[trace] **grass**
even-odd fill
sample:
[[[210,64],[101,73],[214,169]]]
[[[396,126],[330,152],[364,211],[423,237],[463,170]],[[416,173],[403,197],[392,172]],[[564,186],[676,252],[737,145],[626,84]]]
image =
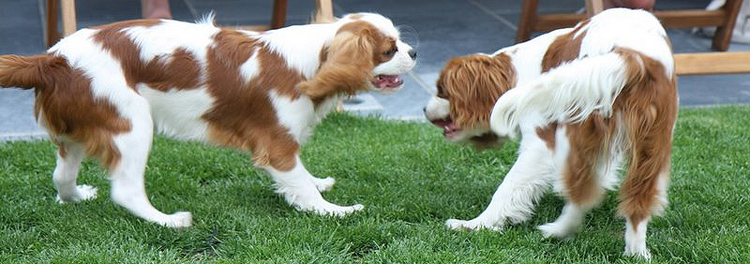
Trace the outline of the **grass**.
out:
[[[530,221],[507,229],[503,232],[453,232],[442,225],[447,218],[467,219],[479,214],[514,161],[518,143],[508,143],[504,148],[477,152],[468,147],[444,142],[438,129],[427,124],[386,121],[335,114],[318,127],[315,135],[303,150],[303,159],[314,176],[335,176],[338,184],[324,196],[330,201],[341,204],[364,203],[366,211],[344,218],[323,217],[295,211],[273,192],[271,178],[251,166],[247,155],[230,150],[157,138],[147,168],[147,189],[153,205],[167,213],[187,209],[194,214],[194,227],[176,231],[151,224],[133,216],[109,200],[109,186],[103,170],[91,161],[84,163],[78,182],[99,186],[99,198],[77,204],[57,205],[50,175],[55,163],[53,145],[46,141],[2,143],[0,150],[0,263],[174,263],[195,262],[218,263],[378,263],[389,262],[412,263],[630,263],[638,260],[622,256],[624,221],[615,217],[616,193],[610,193],[602,205],[589,214],[581,232],[569,240],[545,240],[534,227],[556,219],[564,201],[552,194],[545,196]],[[682,109],[676,132],[669,206],[664,217],[656,218],[649,227],[648,242],[656,263],[750,263],[750,117],[750,107],[723,107],[708,109]]]

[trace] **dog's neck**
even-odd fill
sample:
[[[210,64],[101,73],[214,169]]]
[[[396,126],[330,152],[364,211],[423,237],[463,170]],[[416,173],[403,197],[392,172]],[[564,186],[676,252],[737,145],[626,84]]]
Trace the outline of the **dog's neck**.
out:
[[[317,72],[320,62],[320,53],[333,39],[340,25],[336,23],[328,24],[316,24],[293,26],[266,32],[258,35],[259,39],[264,42],[267,47],[281,55],[286,61],[291,68],[297,70],[303,74],[306,78],[310,79]]]
[[[505,54],[511,58],[511,63],[516,72],[516,86],[521,85],[537,78],[542,74],[542,61],[545,54],[557,37],[568,33],[573,29],[567,29],[562,29],[551,32],[538,37],[531,40],[498,50],[492,55]]]

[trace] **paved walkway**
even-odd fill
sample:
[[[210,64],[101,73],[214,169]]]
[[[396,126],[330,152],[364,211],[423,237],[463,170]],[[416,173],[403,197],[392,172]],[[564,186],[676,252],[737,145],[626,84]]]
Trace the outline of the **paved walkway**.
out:
[[[519,16],[521,0],[344,0],[334,1],[336,14],[364,11],[377,12],[390,17],[402,30],[402,37],[419,50],[418,66],[405,78],[405,88],[392,95],[363,94],[345,103],[345,109],[363,114],[376,114],[388,118],[415,120],[424,120],[421,110],[430,96],[439,71],[449,58],[476,52],[490,53],[502,47],[512,45]],[[1,0],[0,17],[0,54],[34,54],[44,52],[41,22],[41,0]],[[271,0],[172,0],[171,4],[175,19],[192,21],[212,10],[216,12],[218,23],[222,25],[266,24],[270,17]],[[682,106],[700,106],[724,104],[750,104],[750,75],[692,76],[679,78],[681,102]],[[43,131],[35,124],[33,116],[33,92],[3,88],[0,92],[0,139],[22,139],[44,135]],[[122,20],[140,18],[139,1],[127,0],[77,0],[77,5],[79,28]],[[694,35],[688,29],[668,30],[676,52],[701,52],[710,51],[710,39]],[[296,0],[289,3],[287,24],[305,24],[313,10],[313,0]],[[540,12],[572,12],[580,9],[584,3],[580,0],[554,0],[540,3]],[[704,0],[658,0],[656,9],[673,9],[702,8],[710,1]],[[749,51],[750,46],[742,44],[732,44],[729,51]]]

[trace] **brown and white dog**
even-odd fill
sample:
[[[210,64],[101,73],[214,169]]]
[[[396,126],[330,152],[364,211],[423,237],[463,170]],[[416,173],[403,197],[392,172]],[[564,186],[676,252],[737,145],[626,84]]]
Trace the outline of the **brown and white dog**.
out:
[[[567,203],[556,221],[539,227],[545,236],[566,237],[578,230],[586,213],[601,201],[606,190],[614,188],[618,181],[618,171],[625,160],[630,162],[621,188],[619,213],[626,218],[625,254],[650,258],[645,241],[647,224],[652,214],[659,214],[665,207],[670,166],[671,142],[678,109],[678,102],[673,57],[667,35],[657,19],[648,12],[625,9],[609,9],[572,28],[557,30],[520,44],[502,49],[491,55],[481,54],[455,58],[443,69],[437,83],[437,94],[426,107],[426,117],[444,130],[445,137],[452,141],[477,141],[498,140],[521,131],[521,140],[518,158],[498,188],[486,210],[472,220],[447,220],[447,227],[454,229],[483,229],[500,230],[507,224],[524,222],[532,215],[535,202],[552,186],[567,199]]]
[[[370,89],[392,91],[400,88],[403,82],[398,76],[414,67],[416,54],[411,47],[399,40],[399,33],[390,20],[378,14],[360,13],[347,15],[333,23],[296,26],[260,33],[215,27],[210,18],[196,24],[167,20],[140,20],[123,22],[90,29],[83,29],[60,41],[45,54],[36,56],[0,56],[0,85],[35,89],[35,111],[37,120],[48,132],[53,142],[59,146],[57,165],[52,176],[61,202],[76,202],[96,197],[96,187],[75,184],[79,165],[84,156],[97,157],[109,171],[112,186],[111,199],[141,218],[171,227],[191,226],[191,213],[183,212],[167,215],[154,208],[147,198],[144,185],[144,174],[154,130],[173,138],[234,148],[251,153],[254,164],[268,171],[276,183],[277,191],[292,205],[300,210],[340,216],[362,209],[362,205],[340,206],[327,202],[319,193],[332,188],[334,178],[316,178],[307,171],[300,160],[300,145],[309,137],[314,127],[333,107],[340,96]]]

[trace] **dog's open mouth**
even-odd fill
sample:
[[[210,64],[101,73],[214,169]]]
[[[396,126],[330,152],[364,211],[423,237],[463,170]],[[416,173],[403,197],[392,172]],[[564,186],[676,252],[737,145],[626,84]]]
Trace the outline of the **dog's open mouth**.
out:
[[[449,139],[453,139],[457,137],[462,130],[455,125],[453,121],[449,118],[443,118],[445,119],[430,120],[434,125],[439,127],[443,129],[443,136]],[[499,141],[499,137],[493,133],[489,132],[477,136],[473,136],[468,139],[477,144],[484,145],[490,145]]]
[[[370,82],[377,88],[383,90],[393,90],[399,88],[403,83],[403,79],[402,79],[397,75],[378,75]]]
[[[447,138],[451,139],[455,137],[458,132],[462,130],[458,129],[450,118],[444,118],[446,119],[442,119],[432,120],[432,123],[437,126],[443,129],[443,135]]]

